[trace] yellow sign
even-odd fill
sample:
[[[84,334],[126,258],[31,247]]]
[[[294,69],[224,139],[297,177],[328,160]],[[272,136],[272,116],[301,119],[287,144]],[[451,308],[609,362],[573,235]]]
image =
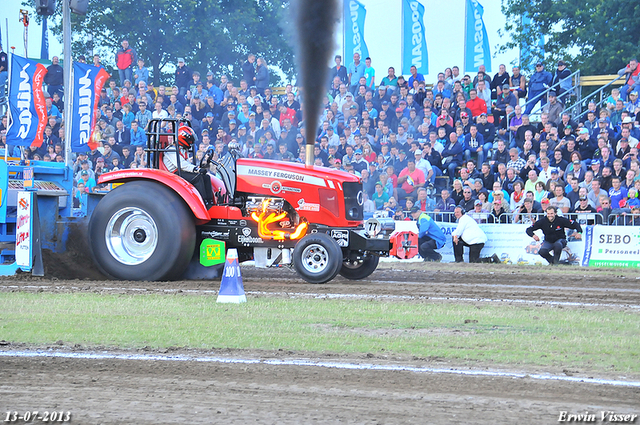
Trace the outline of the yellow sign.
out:
[[[208,238],[203,240],[200,246],[200,264],[206,267],[224,263],[225,259],[225,244],[223,241],[219,241],[212,239]]]
[[[29,167],[25,167],[23,170],[23,185],[24,189],[33,187],[33,181],[34,177],[33,168]]]
[[[219,259],[220,257],[220,247],[218,246],[207,246],[206,249],[206,253],[207,259],[212,260]]]

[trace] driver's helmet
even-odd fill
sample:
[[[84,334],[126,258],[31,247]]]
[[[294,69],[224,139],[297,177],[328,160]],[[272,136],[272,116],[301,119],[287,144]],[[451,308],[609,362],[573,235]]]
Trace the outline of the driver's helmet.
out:
[[[178,132],[178,144],[182,147],[189,150],[195,141],[195,135],[194,131],[191,127],[184,125],[180,125]]]

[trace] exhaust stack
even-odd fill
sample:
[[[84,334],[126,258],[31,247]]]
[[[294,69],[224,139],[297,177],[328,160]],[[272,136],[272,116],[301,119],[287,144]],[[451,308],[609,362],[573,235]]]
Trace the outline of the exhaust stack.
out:
[[[299,75],[302,82],[304,97],[304,108],[306,136],[306,166],[311,167],[314,162],[314,155],[315,133],[318,126],[318,118],[320,113],[322,99],[326,92],[328,65],[333,48],[333,32],[337,19],[337,0],[320,1],[316,0],[297,0],[293,3],[297,37],[296,53]]]

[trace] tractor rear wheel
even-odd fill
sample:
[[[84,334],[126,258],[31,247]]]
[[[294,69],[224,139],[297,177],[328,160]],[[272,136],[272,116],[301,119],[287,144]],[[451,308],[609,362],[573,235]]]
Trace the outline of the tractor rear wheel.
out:
[[[160,184],[149,181],[133,181],[116,188],[105,196],[98,204],[90,219],[89,230],[91,250],[94,262],[102,272],[111,277],[124,280],[169,280],[179,278],[184,272],[194,252],[196,239],[194,218],[182,199],[170,189]]]
[[[294,249],[292,258],[294,267],[298,274],[305,280],[310,283],[319,284],[325,283],[333,279],[337,274],[342,264],[343,258],[342,250],[334,239],[323,233],[315,233],[307,235],[298,242]]]
[[[351,280],[358,280],[366,278],[376,270],[379,262],[379,257],[374,255],[367,255],[360,259],[357,259],[353,261],[345,261],[340,269],[339,274],[344,277]]]

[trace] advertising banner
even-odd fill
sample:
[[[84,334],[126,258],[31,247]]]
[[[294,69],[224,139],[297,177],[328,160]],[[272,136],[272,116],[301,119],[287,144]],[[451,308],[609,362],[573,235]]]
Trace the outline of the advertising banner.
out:
[[[585,258],[582,264],[594,267],[631,267],[636,268],[640,267],[640,227],[634,226],[609,226],[597,225],[587,229],[586,235],[586,239],[590,241],[590,245],[585,254]]]
[[[31,245],[33,229],[32,222],[32,210],[33,192],[19,191],[17,197],[16,239],[15,257],[17,265],[28,268],[32,268],[32,252]]]
[[[491,58],[490,47],[486,29],[483,19],[484,10],[481,4],[476,0],[467,0],[466,7],[466,29],[465,52],[465,72],[477,72],[480,65],[485,65],[487,73],[491,71]]]
[[[97,147],[97,143],[92,140],[93,132],[98,118],[100,114],[98,107],[100,92],[106,81],[110,76],[104,68],[75,62],[73,65],[73,79],[74,83],[73,88],[72,105],[71,150],[74,152],[87,152]]]
[[[537,242],[526,234],[527,225],[521,224],[480,224],[480,228],[485,232],[488,240],[481,252],[481,257],[489,257],[496,254],[504,264],[547,264],[546,260],[538,255],[542,242]],[[561,256],[561,260],[570,264],[580,265],[584,251],[584,242],[580,240],[569,241]],[[449,237],[446,246],[440,252],[443,256],[443,261],[455,261],[452,243],[450,236],[457,223],[438,223],[445,234]],[[468,261],[468,250],[465,248],[465,261]],[[544,236],[540,233],[541,241]]]
[[[428,74],[428,57],[424,19],[425,8],[418,0],[403,0],[403,49],[402,72],[409,75],[411,66],[415,65],[418,73],[424,74]]]
[[[6,136],[8,145],[31,146],[40,147],[43,142],[44,130],[47,123],[47,114],[45,98],[42,88],[44,77],[47,71],[43,65],[28,59],[12,54],[11,59],[9,93],[9,122]]]
[[[359,53],[362,60],[369,56],[368,48],[364,39],[364,26],[366,14],[366,10],[363,4],[356,0],[344,0],[344,14],[345,40],[344,44],[345,52],[345,58],[346,63],[350,63],[354,53]]]
[[[481,257],[489,257],[496,254],[503,263],[514,264],[548,264],[538,253],[543,242],[537,242],[527,235],[525,231],[529,225],[521,224],[481,224],[480,228],[485,232],[488,240],[481,252]],[[569,240],[561,256],[561,261],[576,265],[581,264],[585,250],[585,238],[581,240]],[[445,246],[438,251],[443,257],[442,262],[455,262],[451,235],[458,223],[436,222],[447,238]],[[418,233],[415,221],[396,221],[396,230],[401,231],[409,230]],[[464,260],[468,262],[468,249],[464,249]],[[539,235],[543,241],[541,231]]]

